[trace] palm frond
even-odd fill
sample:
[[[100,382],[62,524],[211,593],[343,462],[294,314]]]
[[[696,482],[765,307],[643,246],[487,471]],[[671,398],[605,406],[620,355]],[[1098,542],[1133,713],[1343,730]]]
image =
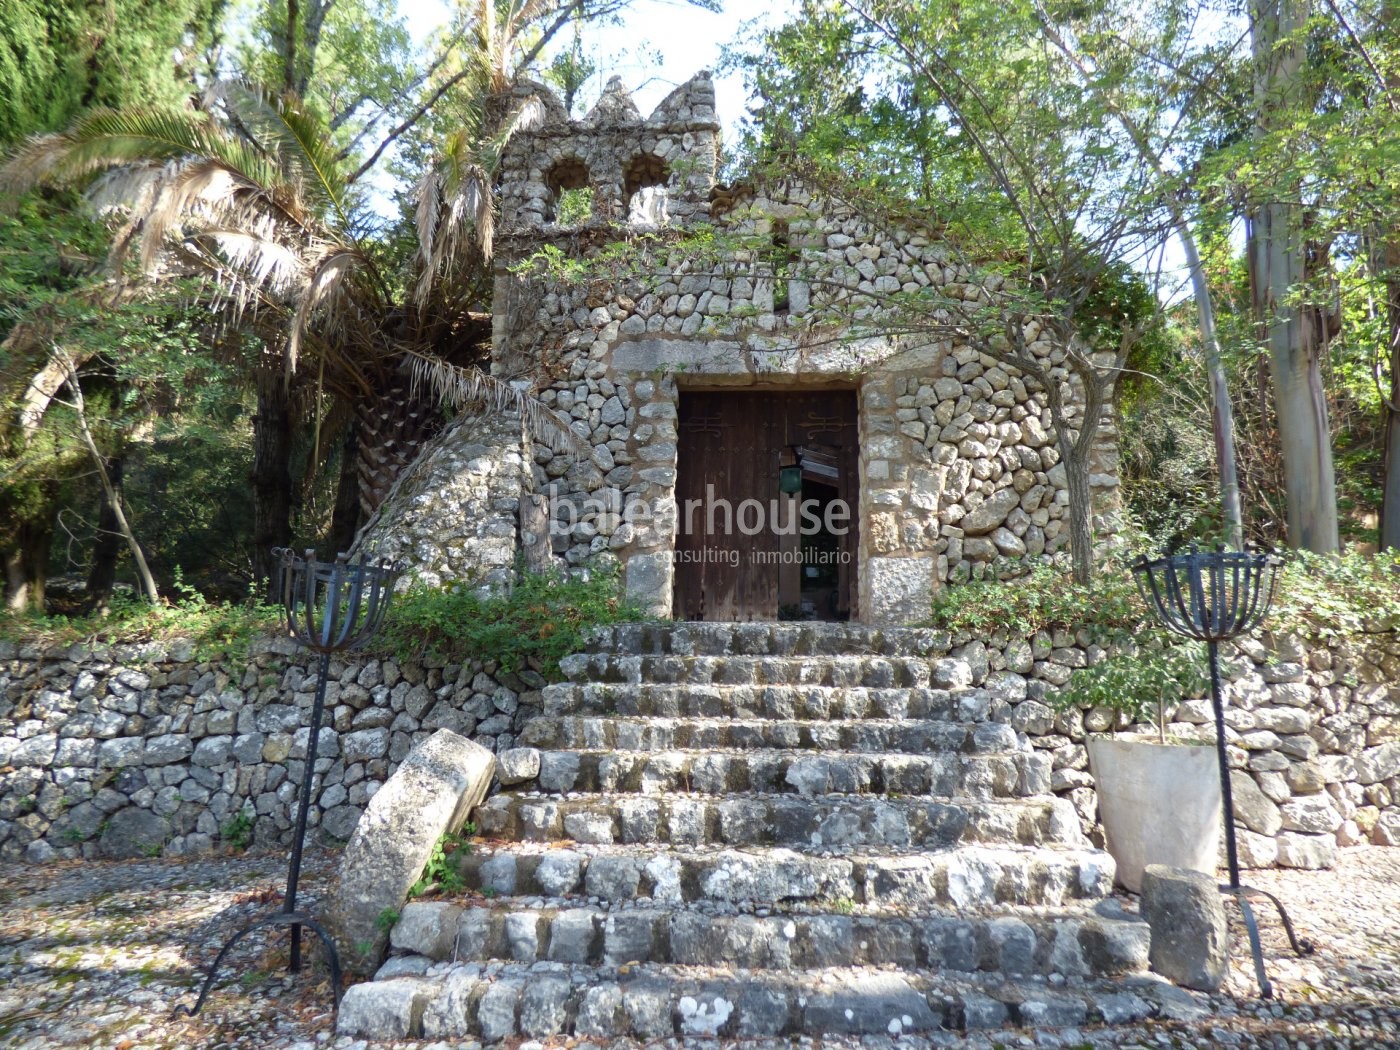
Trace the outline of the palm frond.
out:
[[[262,88],[237,81],[221,81],[213,93],[267,152],[277,157],[285,172],[298,178],[310,197],[343,217],[346,212],[344,173],[325,123],[309,110],[295,94],[289,93],[275,98]]]
[[[289,373],[295,371],[301,346],[313,316],[320,312],[323,322],[319,329],[321,336],[331,343],[345,344],[346,326],[361,318],[352,296],[346,295],[347,287],[365,261],[363,253],[353,246],[327,245],[323,256],[316,264],[300,295],[299,303],[291,324],[287,343],[286,368]]]
[[[406,350],[412,386],[415,393],[427,393],[458,410],[477,405],[499,412],[517,412],[531,437],[558,453],[571,455],[577,459],[592,459],[594,452],[586,436],[575,429],[573,422],[546,406],[527,391],[480,369],[457,367],[437,357],[413,350]]]
[[[280,177],[277,167],[251,145],[229,134],[202,113],[161,109],[137,108],[124,110],[96,109],[82,116],[63,132],[34,136],[16,150],[0,169],[0,195],[16,196],[43,184],[71,185],[94,172],[138,162],[161,162],[193,157],[215,160],[253,185],[274,185]]]
[[[478,144],[463,130],[446,140],[437,163],[423,175],[418,185],[415,223],[419,244],[414,260],[419,274],[414,286],[414,297],[420,308],[429,302],[434,282],[450,270],[471,233],[482,258],[489,259],[493,253],[495,216],[492,176],[506,145],[513,136],[538,125],[546,114],[542,100],[533,94],[519,102],[501,128],[483,144]]]

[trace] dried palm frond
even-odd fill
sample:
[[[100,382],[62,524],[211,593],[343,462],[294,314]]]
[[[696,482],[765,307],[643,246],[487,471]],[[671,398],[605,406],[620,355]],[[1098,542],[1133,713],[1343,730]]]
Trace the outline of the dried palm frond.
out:
[[[407,355],[413,389],[416,393],[427,392],[437,400],[448,404],[460,411],[470,406],[478,406],[499,412],[517,413],[532,437],[556,452],[571,455],[579,459],[593,459],[593,450],[587,434],[581,434],[572,421],[549,408],[525,390],[477,368],[461,368],[433,356],[410,350]]]
[[[437,163],[425,172],[417,188],[418,203],[414,213],[419,245],[414,262],[419,274],[414,286],[414,298],[420,308],[429,302],[436,280],[447,275],[459,257],[470,245],[484,260],[492,256],[495,219],[492,181],[501,156],[511,137],[540,123],[545,109],[539,97],[532,95],[520,101],[501,128],[483,141],[477,123],[460,129],[445,142]]]
[[[313,315],[321,315],[321,335],[332,343],[349,341],[353,335],[363,340],[364,304],[354,292],[363,291],[356,279],[365,265],[364,253],[355,247],[328,244],[323,247],[323,254],[300,290],[298,305],[291,324],[288,340],[286,366],[289,373],[295,371],[302,342]]]
[[[92,173],[131,164],[182,160],[193,156],[219,160],[220,164],[254,186],[274,183],[280,175],[275,165],[251,144],[230,134],[206,114],[189,111],[137,108],[118,111],[102,108],[83,115],[63,132],[33,136],[0,167],[0,197],[13,199],[43,183],[70,184]]]

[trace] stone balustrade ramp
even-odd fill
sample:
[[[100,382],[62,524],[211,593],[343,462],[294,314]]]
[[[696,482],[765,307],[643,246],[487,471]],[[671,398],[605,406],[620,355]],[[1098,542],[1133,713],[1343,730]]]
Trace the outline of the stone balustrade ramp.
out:
[[[338,1015],[341,1033],[383,1038],[634,1037],[873,1034],[1130,1021],[1192,1012],[1191,998],[1146,972],[1149,930],[1110,895],[1114,862],[1086,840],[1073,807],[1050,792],[1050,761],[1009,725],[1010,698],[973,685],[971,668],[946,650],[938,632],[826,624],[680,624],[609,627],[562,665],[568,680],[544,690],[544,714],[524,728],[517,752],[501,756],[502,789],[477,810],[478,841],[459,864],[467,893],[407,904],[392,932],[393,953],[373,981],[349,988]]]

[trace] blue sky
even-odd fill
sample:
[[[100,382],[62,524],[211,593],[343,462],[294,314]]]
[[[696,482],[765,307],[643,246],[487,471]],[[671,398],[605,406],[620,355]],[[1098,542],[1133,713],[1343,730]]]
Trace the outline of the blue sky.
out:
[[[793,5],[791,0],[775,0],[761,5],[750,0],[728,0],[722,13],[709,13],[676,0],[636,0],[625,13],[621,26],[586,27],[583,36],[584,52],[600,67],[582,93],[585,106],[597,97],[608,77],[617,74],[632,93],[642,114],[648,114],[672,89],[702,69],[715,69],[723,45],[731,41],[743,24],[757,18],[778,25]],[[448,21],[448,5],[442,0],[406,0],[401,7],[411,32],[419,42]],[[746,99],[741,78],[734,75],[716,78],[717,107],[725,128],[733,128],[744,114]],[[573,38],[564,33],[557,40],[566,47]]]

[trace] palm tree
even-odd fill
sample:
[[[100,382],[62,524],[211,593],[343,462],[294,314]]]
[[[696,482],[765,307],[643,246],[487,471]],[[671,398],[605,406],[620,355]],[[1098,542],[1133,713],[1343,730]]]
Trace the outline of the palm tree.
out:
[[[353,197],[324,127],[290,95],[277,98],[240,84],[221,84],[200,110],[94,110],[62,133],[33,138],[0,169],[0,190],[16,195],[40,184],[75,184],[99,170],[115,170],[126,188],[106,190],[131,201],[129,219],[114,239],[111,264],[117,274],[134,253],[148,278],[196,275],[204,279],[205,299],[225,320],[259,336],[262,348],[249,368],[259,394],[254,493],[262,508],[254,533],[259,549],[285,541],[290,441],[287,415],[299,405],[316,420],[313,463],[327,458],[336,446],[334,431],[353,426],[361,513],[370,514],[443,421],[438,401],[460,409],[471,402],[519,412],[533,435],[562,451],[580,442],[564,420],[484,369],[489,355],[490,166],[501,144],[534,110],[520,102],[496,137],[471,149],[465,138],[449,143],[442,160],[423,180],[417,212],[419,247],[404,272],[386,271],[386,252],[358,232]]]

